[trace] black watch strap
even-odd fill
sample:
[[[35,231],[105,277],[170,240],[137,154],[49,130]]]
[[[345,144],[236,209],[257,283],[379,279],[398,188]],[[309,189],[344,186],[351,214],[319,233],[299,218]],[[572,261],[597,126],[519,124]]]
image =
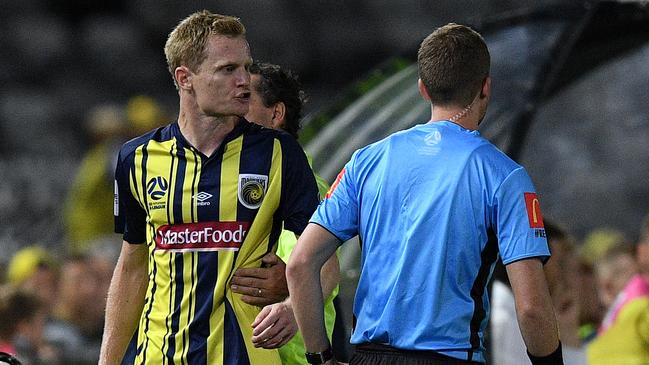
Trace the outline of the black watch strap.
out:
[[[330,360],[334,358],[332,349],[330,346],[329,348],[321,352],[317,352],[313,353],[307,352],[305,353],[306,359],[309,364],[323,364]]]
[[[527,353],[530,360],[533,365],[564,365],[562,354],[562,346],[560,341],[557,349],[552,353],[546,356],[539,357],[532,355],[528,352]]]

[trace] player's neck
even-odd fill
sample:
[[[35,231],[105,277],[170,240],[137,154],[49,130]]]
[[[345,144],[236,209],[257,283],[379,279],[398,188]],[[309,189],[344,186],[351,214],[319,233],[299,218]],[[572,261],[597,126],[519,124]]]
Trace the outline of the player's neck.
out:
[[[431,122],[442,121],[450,121],[463,127],[468,130],[477,130],[479,118],[477,114],[470,105],[469,106],[462,108],[450,106],[451,107],[435,106],[431,106]]]
[[[206,156],[211,156],[219,147],[224,140],[228,133],[232,131],[239,120],[238,116],[213,117],[189,115],[190,114],[181,112],[179,116],[178,123],[183,137],[194,147],[199,151]]]

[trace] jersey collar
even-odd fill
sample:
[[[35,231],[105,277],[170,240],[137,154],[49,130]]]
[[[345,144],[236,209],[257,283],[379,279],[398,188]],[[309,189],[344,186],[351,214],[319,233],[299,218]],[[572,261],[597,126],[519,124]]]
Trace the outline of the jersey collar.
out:
[[[249,128],[252,123],[249,122],[242,117],[240,117],[233,129],[225,137],[222,146],[237,138],[245,132]],[[189,143],[181,133],[179,125],[177,121],[171,125],[172,132],[177,141],[180,147],[188,148],[200,153],[194,146]]]

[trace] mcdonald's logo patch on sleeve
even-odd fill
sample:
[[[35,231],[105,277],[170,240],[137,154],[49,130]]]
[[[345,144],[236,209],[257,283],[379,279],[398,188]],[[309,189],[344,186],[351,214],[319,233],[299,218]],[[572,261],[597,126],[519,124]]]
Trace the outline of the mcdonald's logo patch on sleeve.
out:
[[[526,192],[525,191],[524,195],[529,224],[531,228],[544,228],[543,219],[538,198],[536,193]]]

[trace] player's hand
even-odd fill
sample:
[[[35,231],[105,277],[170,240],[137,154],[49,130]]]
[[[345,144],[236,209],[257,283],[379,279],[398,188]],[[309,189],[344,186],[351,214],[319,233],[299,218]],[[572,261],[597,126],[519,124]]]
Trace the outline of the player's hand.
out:
[[[277,255],[271,252],[267,254],[262,258],[263,268],[242,268],[234,272],[231,282],[231,290],[235,293],[242,294],[241,300],[246,303],[259,306],[264,306],[280,302],[288,297],[288,290],[285,273],[286,265]]]
[[[288,300],[283,302],[277,303],[264,307],[252,324],[253,330],[253,334],[252,341],[254,346],[269,349],[277,348],[282,346],[288,342],[297,332],[298,328],[292,309]]]

